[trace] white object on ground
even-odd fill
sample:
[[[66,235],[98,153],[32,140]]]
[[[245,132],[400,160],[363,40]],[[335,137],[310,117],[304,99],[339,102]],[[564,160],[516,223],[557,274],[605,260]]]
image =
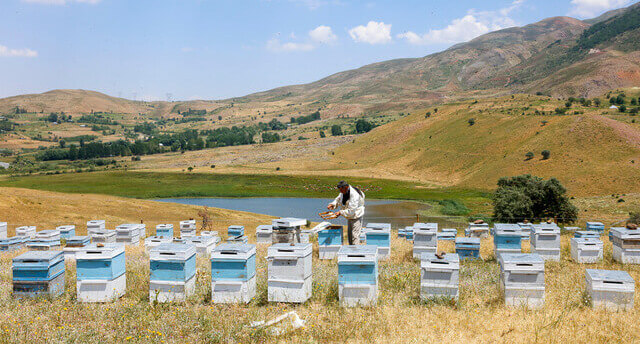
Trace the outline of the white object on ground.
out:
[[[305,320],[302,320],[295,311],[290,311],[275,318],[271,320],[267,321],[260,321],[252,322],[249,326],[253,328],[257,328],[268,327],[281,322],[289,317],[291,320],[291,325],[293,330],[300,328],[305,327]],[[272,328],[272,332],[276,335],[283,334],[285,329],[281,327]]]

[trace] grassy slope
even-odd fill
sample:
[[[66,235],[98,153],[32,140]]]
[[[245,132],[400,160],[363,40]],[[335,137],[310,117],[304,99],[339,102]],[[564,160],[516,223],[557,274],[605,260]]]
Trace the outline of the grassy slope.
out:
[[[611,261],[611,247],[605,236],[605,262],[594,265],[575,264],[568,259],[568,236],[562,238],[564,258],[561,263],[546,263],[546,305],[542,310],[536,311],[505,307],[497,290],[499,268],[493,257],[491,239],[483,240],[481,254],[487,261],[462,264],[460,279],[460,300],[456,306],[443,303],[423,304],[418,300],[420,265],[411,258],[411,247],[408,242],[392,238],[392,260],[381,262],[379,270],[380,293],[377,307],[345,309],[337,305],[336,263],[314,259],[313,297],[303,305],[267,303],[265,247],[258,247],[257,261],[258,295],[249,305],[211,305],[210,300],[210,273],[206,259],[198,259],[197,293],[184,304],[151,305],[148,301],[149,257],[140,246],[127,248],[127,294],[117,302],[106,304],[80,304],[76,302],[75,279],[75,264],[67,263],[65,294],[54,300],[15,300],[11,298],[11,259],[20,252],[0,253],[0,306],[4,310],[0,316],[0,342],[91,342],[95,341],[147,343],[222,342],[462,342],[473,343],[503,342],[516,343],[547,342],[636,342],[640,340],[639,307],[632,311],[614,314],[590,309],[583,296],[585,267],[628,270],[636,280],[640,280],[640,267],[631,265],[623,266]],[[39,229],[63,223],[75,223],[83,233],[83,222],[90,218],[106,218],[109,227],[121,222],[143,219],[148,225],[163,222],[173,223],[195,214],[195,207],[94,195],[66,194],[0,187],[7,200],[0,205],[0,212],[10,223],[10,233],[16,224],[35,224]],[[306,328],[275,337],[267,331],[250,329],[248,325],[253,321],[269,319],[294,309],[307,323]],[[216,230],[233,223],[246,225],[251,242],[256,242],[253,227],[269,218],[244,213],[220,211],[216,213]],[[453,247],[444,243],[439,249],[451,252]]]
[[[608,193],[640,190],[640,181],[637,177],[640,165],[631,161],[640,162],[640,146],[597,117],[601,109],[587,109],[585,115],[558,116],[532,115],[534,109],[552,110],[561,103],[530,96],[518,96],[514,99],[504,98],[481,101],[475,105],[470,102],[443,106],[430,119],[425,119],[423,111],[393,123],[378,128],[352,143],[343,146],[335,152],[341,159],[358,161],[358,168],[364,170],[393,170],[399,175],[414,177],[425,182],[485,189],[493,187],[499,177],[527,173],[548,177],[554,176],[560,179],[573,195],[599,195]],[[640,131],[637,126],[620,123],[628,133],[636,133]],[[542,161],[540,152],[546,149],[551,151],[551,159]],[[529,150],[537,155],[533,160],[525,161],[525,155]],[[474,117],[476,125],[470,126],[467,121]],[[530,104],[534,106],[528,110],[522,110]],[[522,117],[522,111],[529,114]],[[544,127],[542,121],[548,122]]]

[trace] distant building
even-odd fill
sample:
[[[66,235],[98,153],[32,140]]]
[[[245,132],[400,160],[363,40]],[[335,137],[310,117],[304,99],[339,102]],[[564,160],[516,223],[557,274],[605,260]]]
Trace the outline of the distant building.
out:
[[[618,107],[614,105],[612,105],[608,108],[611,109],[618,109]]]
[[[0,168],[4,169],[8,169],[10,166],[10,164],[5,162],[0,162]]]

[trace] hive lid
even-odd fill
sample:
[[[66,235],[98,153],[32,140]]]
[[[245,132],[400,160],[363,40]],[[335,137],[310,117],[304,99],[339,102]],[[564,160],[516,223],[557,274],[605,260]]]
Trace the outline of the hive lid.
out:
[[[601,233],[597,231],[577,231],[576,230],[575,235],[580,235],[584,236],[587,235],[591,235],[600,236]]]
[[[116,230],[132,230],[142,228],[142,224],[121,224],[117,226],[116,225]]]
[[[459,237],[455,239],[455,243],[458,244],[467,244],[480,245],[480,238],[461,237]]]
[[[56,230],[63,232],[64,231],[68,231],[75,230],[75,225],[64,225],[56,227]]]
[[[50,261],[55,260],[63,256],[63,251],[28,251],[14,258],[13,257],[13,262],[38,261],[36,262]]]
[[[91,256],[90,252],[91,253],[98,253],[103,256],[113,257],[121,253],[124,253],[125,249],[124,244],[120,243],[109,243],[99,244],[93,243],[81,248],[83,249],[78,253],[85,256]]]
[[[20,230],[25,231],[23,230],[34,231],[36,230],[36,226],[21,226],[16,228],[16,231]]]
[[[209,244],[214,243],[214,238],[211,236],[190,236],[192,237],[187,237],[185,238],[188,243],[197,244]]]
[[[162,255],[167,253],[174,254],[174,258],[182,257],[183,258],[188,258],[197,253],[195,246],[191,244],[173,243],[164,243],[150,249],[150,254],[157,258]],[[166,258],[171,258],[169,257],[163,257]]]
[[[302,257],[308,255],[312,253],[312,245],[309,243],[297,243],[292,245],[287,243],[278,243],[271,245],[268,249],[268,256],[281,255],[294,255]]]
[[[589,226],[599,226],[603,227],[604,225],[603,223],[599,222],[587,222],[585,223]]]
[[[276,219],[272,220],[272,223],[273,227],[296,227],[303,226],[307,224],[307,220],[305,219],[289,217],[283,217],[285,218]]]
[[[100,230],[96,230],[92,231],[92,235],[95,236],[114,236],[116,235],[116,231],[114,230],[102,229]]]
[[[273,227],[272,225],[259,225],[258,227],[257,225],[256,231],[270,231],[274,228]]]
[[[444,233],[456,233],[457,235],[457,229],[453,228],[445,228],[441,229],[441,232]]]
[[[52,237],[60,235],[60,231],[56,230],[43,230],[36,233],[36,235],[37,238],[45,238]]]
[[[602,242],[599,238],[585,237],[575,237],[571,239],[571,240],[577,243],[602,243]]]
[[[634,283],[635,281],[627,271],[613,270],[588,269],[585,270],[586,275],[593,280],[615,281],[624,282]]]
[[[370,229],[374,229],[389,230],[391,229],[391,224],[387,223],[369,223],[364,227],[366,227]]]
[[[533,253],[500,253],[500,260],[505,263],[539,263],[544,264],[544,260],[539,254]]]
[[[420,255],[420,260],[423,262],[444,262],[452,264],[457,263],[459,263],[460,259],[459,260],[459,255],[455,253],[447,253],[442,256],[440,258],[435,254],[437,253],[429,252],[425,252]]]
[[[550,224],[546,223],[541,223],[543,224],[535,224],[533,225],[533,229],[534,233],[539,234],[537,233],[546,234],[559,234],[560,232],[560,228],[554,223]]]
[[[91,220],[87,222],[87,226],[98,226],[103,225],[105,224],[105,220]]]
[[[216,246],[213,251],[216,252],[220,252],[229,251],[239,253],[247,253],[253,251],[255,251],[255,245],[251,244],[235,243],[223,243],[223,244]]]
[[[521,227],[517,224],[499,223],[494,224],[494,226],[495,232],[502,231],[520,231]]]
[[[173,229],[173,224],[158,224],[156,227],[156,229]]]
[[[378,251],[378,247],[374,245],[343,245],[339,250],[338,254],[343,255],[359,254],[366,255],[372,255],[370,254],[376,255]]]

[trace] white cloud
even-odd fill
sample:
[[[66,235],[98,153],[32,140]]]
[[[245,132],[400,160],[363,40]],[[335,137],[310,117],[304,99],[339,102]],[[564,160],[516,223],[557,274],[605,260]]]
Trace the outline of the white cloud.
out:
[[[572,0],[571,3],[572,7],[568,15],[576,16],[582,18],[589,18],[594,17],[606,11],[613,9],[622,7],[628,5],[630,2],[630,0]]]
[[[71,3],[77,3],[96,4],[98,3],[102,0],[22,0],[23,2],[40,4],[53,5],[65,5]]]
[[[312,44],[308,43],[282,42],[277,38],[273,38],[267,42],[267,49],[276,52],[285,52],[306,51],[310,51],[315,48]]]
[[[515,26],[516,22],[509,16],[511,12],[517,9],[523,4],[525,0],[514,0],[510,6],[494,11],[481,11],[469,10],[465,17],[454,19],[447,27],[440,29],[432,29],[424,34],[420,34],[410,31],[397,35],[398,38],[406,39],[410,44],[417,45],[442,44],[448,43],[449,44],[463,42],[467,41],[489,32]]]
[[[0,57],[27,57],[31,58],[39,56],[38,55],[37,51],[25,48],[23,49],[11,49],[5,46],[1,45],[0,46]]]
[[[327,26],[321,25],[310,31],[309,34],[310,38],[315,42],[324,44],[328,44],[336,41],[337,37],[332,31],[331,27]]]
[[[379,22],[371,21],[365,26],[361,25],[353,28],[349,30],[349,34],[355,42],[359,42],[371,44],[384,44],[388,43],[392,41],[391,32],[391,24],[386,24],[383,22]]]

